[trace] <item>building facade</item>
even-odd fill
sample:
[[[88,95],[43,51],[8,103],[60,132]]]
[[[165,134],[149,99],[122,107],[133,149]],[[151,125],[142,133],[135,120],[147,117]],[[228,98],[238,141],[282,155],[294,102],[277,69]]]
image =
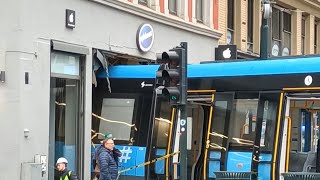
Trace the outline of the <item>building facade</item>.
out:
[[[160,0],[58,0],[54,1],[44,0],[7,0],[1,2],[0,11],[0,69],[1,73],[0,94],[0,137],[2,145],[0,156],[2,162],[7,162],[0,165],[1,180],[18,179],[54,179],[54,170],[55,162],[60,155],[69,158],[69,168],[76,170],[81,179],[91,179],[91,136],[92,102],[93,64],[93,60],[98,50],[106,58],[115,63],[128,64],[151,63],[156,59],[156,53],[168,50],[176,46],[181,42],[188,42],[189,54],[189,63],[197,63],[204,60],[214,60],[214,50],[221,36],[218,24],[219,8],[219,0],[198,1],[194,0],[178,0],[174,1]],[[148,32],[137,33],[143,25],[147,25],[153,27]],[[143,47],[144,41],[151,38],[153,43],[149,44],[147,48]]]
[[[269,56],[271,57],[295,55],[302,55],[319,54],[320,52],[317,47],[320,41],[319,36],[320,31],[319,22],[320,2],[315,0],[271,0],[272,14],[269,23],[270,32],[269,37]],[[233,44],[237,45],[239,58],[258,58],[260,51],[260,30],[262,14],[261,4],[261,0],[219,0],[219,29],[223,34],[219,42],[221,44]]]

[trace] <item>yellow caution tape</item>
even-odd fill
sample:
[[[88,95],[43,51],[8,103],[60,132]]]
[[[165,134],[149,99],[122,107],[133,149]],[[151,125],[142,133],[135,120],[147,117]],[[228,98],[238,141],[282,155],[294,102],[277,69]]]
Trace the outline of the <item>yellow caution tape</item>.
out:
[[[148,165],[149,165],[158,161],[163,160],[170,157],[180,153],[180,151],[179,151],[169,154],[166,155],[152,160],[138,165],[134,166],[131,167],[123,170],[120,170],[118,173],[120,174],[124,172],[129,171],[133,169]]]

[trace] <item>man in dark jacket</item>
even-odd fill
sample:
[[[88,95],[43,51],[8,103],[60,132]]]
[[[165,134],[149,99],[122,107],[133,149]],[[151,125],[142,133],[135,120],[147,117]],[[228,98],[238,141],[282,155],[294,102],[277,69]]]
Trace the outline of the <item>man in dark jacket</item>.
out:
[[[67,166],[68,162],[66,158],[61,157],[61,158],[58,159],[56,164],[57,168],[57,169],[59,172],[59,178],[60,176],[59,180],[78,180],[77,176],[76,175],[73,171],[67,169]]]
[[[114,157],[114,142],[112,138],[108,138],[104,140],[101,147],[98,147],[96,156],[97,158],[100,170],[100,175],[99,180],[116,180],[118,176],[118,166],[116,161]]]

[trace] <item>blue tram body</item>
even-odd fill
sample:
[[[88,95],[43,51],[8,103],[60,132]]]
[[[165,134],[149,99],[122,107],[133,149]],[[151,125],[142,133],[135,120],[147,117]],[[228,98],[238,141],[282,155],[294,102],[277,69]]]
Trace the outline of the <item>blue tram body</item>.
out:
[[[225,96],[223,93],[231,93],[232,105],[242,99],[248,99],[256,95],[253,99],[257,99],[257,106],[254,113],[247,111],[247,114],[242,116],[250,123],[247,129],[244,125],[241,133],[247,131],[255,135],[251,142],[257,145],[257,132],[254,128],[261,122],[260,126],[269,127],[264,122],[261,108],[262,97],[267,93],[276,92],[276,95],[286,92],[286,88],[296,92],[295,88],[300,88],[305,89],[307,93],[314,88],[320,87],[320,56],[311,56],[309,57],[294,57],[266,60],[256,60],[225,62],[217,62],[198,64],[190,64],[187,69],[188,85],[188,90],[215,90]],[[207,179],[215,178],[214,171],[242,171],[246,172],[257,171],[260,179],[278,179],[279,177],[273,176],[274,173],[281,174],[282,170],[276,166],[282,166],[280,157],[284,146],[280,141],[272,139],[270,149],[266,150],[259,150],[259,162],[255,166],[252,160],[254,147],[248,147],[245,145],[237,145],[229,140],[223,140],[225,150],[209,149],[207,163]],[[125,95],[139,93],[145,96],[152,96],[155,80],[156,72],[160,65],[120,65],[109,67],[109,76],[113,93]],[[284,126],[286,122],[284,117],[277,116],[275,122],[281,120],[281,123],[273,123],[273,131],[265,131],[263,136],[271,136],[274,138],[281,138],[287,131]],[[159,157],[159,151],[163,155],[167,153],[165,147],[159,147],[153,154],[151,138],[145,143],[139,145],[147,147],[146,161],[153,157]],[[165,165],[164,162],[157,162],[152,169],[146,168],[146,175],[150,171],[156,174],[164,174]],[[281,104],[286,102],[281,97],[275,96],[277,105],[275,110],[275,114],[283,114],[286,110]],[[200,177],[203,170],[195,171],[197,165],[193,165],[191,173],[196,173]],[[106,72],[101,72],[98,76],[101,81],[107,77]],[[306,84],[305,80],[307,76],[312,76],[312,83]],[[198,157],[197,162],[199,164],[202,157],[201,152]],[[152,84],[152,86],[144,87],[141,83]],[[226,125],[225,124],[224,131],[231,131]],[[257,146],[260,146],[262,140],[260,138]],[[274,132],[278,130],[279,132],[278,137]],[[229,105],[227,111],[233,110]],[[230,111],[228,117],[233,115]],[[148,131],[153,126],[148,126]],[[199,151],[203,145],[199,145]],[[205,130],[201,134],[205,135]],[[195,176],[195,174],[190,174],[190,176]],[[258,131],[261,135],[261,129]],[[147,100],[151,101],[152,97]],[[252,130],[248,130],[249,126]],[[212,129],[214,129],[214,123]]]

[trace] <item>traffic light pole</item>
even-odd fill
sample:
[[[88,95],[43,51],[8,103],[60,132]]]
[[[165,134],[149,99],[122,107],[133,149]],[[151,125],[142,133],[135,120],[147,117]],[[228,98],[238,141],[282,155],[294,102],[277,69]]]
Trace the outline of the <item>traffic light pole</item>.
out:
[[[269,42],[268,35],[269,28],[268,25],[268,20],[263,18],[262,20],[261,33],[260,50],[260,58],[265,60],[268,59],[268,40]]]
[[[161,64],[160,67],[156,73],[156,83],[159,87],[159,85],[164,86],[161,92],[161,94],[169,99],[169,104],[177,108],[178,114],[178,121],[177,132],[179,132],[176,137],[176,143],[175,150],[180,150],[180,155],[174,157],[174,170],[177,170],[177,164],[180,163],[180,173],[176,173],[179,171],[174,171],[174,179],[178,178],[182,180],[187,180],[187,82],[187,42],[182,42],[179,46],[162,53],[161,56],[157,54],[157,62]]]
[[[268,54],[269,44],[268,46],[269,39],[268,34],[269,36],[269,30],[268,19],[270,18],[272,11],[272,9],[270,5],[270,1],[268,0],[264,0],[262,1],[263,5],[263,14],[261,28],[261,32],[260,49],[260,59],[264,59],[264,60],[268,59]]]
[[[182,126],[182,123],[185,127],[185,129],[182,133],[182,131],[184,127],[181,127],[180,132],[181,132],[180,141],[180,179],[183,180],[187,180],[187,127],[186,129],[187,123],[187,116],[186,105],[181,105],[179,108],[181,113],[180,126]]]
[[[185,77],[181,78],[183,79],[181,83],[182,87],[182,92],[180,93],[183,93],[181,100],[181,105],[179,105],[180,113],[181,111],[180,126],[180,130],[181,134],[180,141],[180,179],[183,180],[187,180],[187,89],[187,51],[187,43],[185,42],[181,42],[181,47],[185,49],[185,58],[183,58],[186,62],[180,64],[184,66],[185,67],[181,67],[185,69],[184,73],[180,75]]]

